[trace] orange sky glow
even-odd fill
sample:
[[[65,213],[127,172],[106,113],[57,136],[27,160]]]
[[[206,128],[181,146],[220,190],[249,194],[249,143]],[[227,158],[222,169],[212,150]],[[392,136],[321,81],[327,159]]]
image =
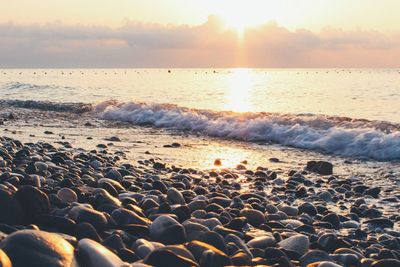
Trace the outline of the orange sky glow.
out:
[[[246,1],[228,0],[205,0],[201,1],[187,0],[153,0],[149,1],[127,0],[110,1],[106,0],[72,0],[68,1],[56,0],[44,0],[40,1],[22,0],[8,1],[0,0],[2,8],[0,12],[0,67],[39,67],[66,66],[105,67],[396,67],[400,59],[400,25],[397,12],[400,8],[400,0],[319,0],[250,0]]]

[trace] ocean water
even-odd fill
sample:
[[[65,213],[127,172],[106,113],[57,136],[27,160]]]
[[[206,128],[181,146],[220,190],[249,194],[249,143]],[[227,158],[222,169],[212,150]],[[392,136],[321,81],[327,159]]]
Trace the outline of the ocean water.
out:
[[[218,138],[235,142],[278,144],[282,146],[309,150],[346,157],[386,161],[400,161],[400,70],[394,69],[217,69],[108,69],[14,69],[0,71],[0,100],[14,106],[22,106],[26,108],[57,110],[69,112],[90,112],[96,118],[129,123],[136,126],[142,126],[194,134],[201,138]]]

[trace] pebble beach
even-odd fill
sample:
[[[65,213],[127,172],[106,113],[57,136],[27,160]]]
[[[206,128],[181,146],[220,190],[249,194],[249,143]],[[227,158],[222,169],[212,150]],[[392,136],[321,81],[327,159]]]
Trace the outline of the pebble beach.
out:
[[[154,157],[151,147],[146,148],[145,156],[131,155],[114,146],[124,140],[124,136],[103,135],[101,143],[87,143],[85,148],[76,146],[90,141],[90,128],[98,122],[107,128],[117,127],[101,120],[84,124],[89,115],[73,115],[83,126],[73,131],[80,133],[78,138],[54,134],[60,129],[45,127],[57,125],[54,118],[62,121],[63,113],[2,106],[0,148],[0,266],[78,266],[83,267],[112,266],[155,266],[159,267],[186,266],[315,266],[328,267],[332,266],[391,267],[400,266],[399,199],[400,201],[398,166],[393,163],[393,169],[383,168],[366,176],[340,171],[339,161],[328,156],[295,163],[282,158],[269,158],[269,165],[243,159],[233,167],[222,167],[224,159],[208,158],[211,168],[202,168],[177,164],[160,154]],[[166,144],[158,150],[178,149],[185,141]],[[40,120],[32,121],[32,114],[40,115]],[[73,117],[67,117],[69,123],[74,124]],[[129,150],[145,150],[132,146]],[[35,134],[27,134],[35,128]],[[353,164],[347,161],[349,170]]]

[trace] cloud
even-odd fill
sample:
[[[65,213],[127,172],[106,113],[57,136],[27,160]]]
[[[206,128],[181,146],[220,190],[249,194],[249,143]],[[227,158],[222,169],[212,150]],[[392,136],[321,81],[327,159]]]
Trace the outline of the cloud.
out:
[[[115,29],[106,27],[81,25],[70,26],[59,23],[40,25],[18,25],[11,23],[0,24],[0,67],[232,67],[237,66],[260,67],[397,67],[400,60],[400,35],[387,35],[374,31],[345,31],[341,29],[327,28],[318,33],[302,29],[291,31],[274,23],[270,23],[249,29],[240,38],[234,30],[225,28],[222,22],[215,16],[210,16],[205,23],[195,26],[182,25],[178,26],[126,22],[122,27]]]

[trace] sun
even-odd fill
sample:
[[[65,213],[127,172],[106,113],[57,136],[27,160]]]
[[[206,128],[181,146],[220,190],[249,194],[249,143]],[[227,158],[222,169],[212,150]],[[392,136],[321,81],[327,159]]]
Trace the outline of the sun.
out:
[[[231,10],[226,13],[222,15],[221,16],[226,28],[233,29],[237,32],[239,36],[243,36],[247,28],[255,27],[261,23],[259,22],[253,18],[251,18],[242,13],[237,13],[233,11],[235,10]]]
[[[224,18],[223,20],[227,28],[232,29],[236,31],[239,37],[243,37],[244,34],[247,28],[249,28],[251,25],[245,21],[238,20],[234,18],[228,19]]]
[[[225,6],[218,11],[217,14],[222,20],[227,28],[236,30],[239,36],[241,36],[245,33],[246,29],[258,26],[267,22],[271,19],[269,14],[266,9],[262,8],[262,5],[254,5],[254,2],[252,6],[246,1],[232,1],[225,3]]]

